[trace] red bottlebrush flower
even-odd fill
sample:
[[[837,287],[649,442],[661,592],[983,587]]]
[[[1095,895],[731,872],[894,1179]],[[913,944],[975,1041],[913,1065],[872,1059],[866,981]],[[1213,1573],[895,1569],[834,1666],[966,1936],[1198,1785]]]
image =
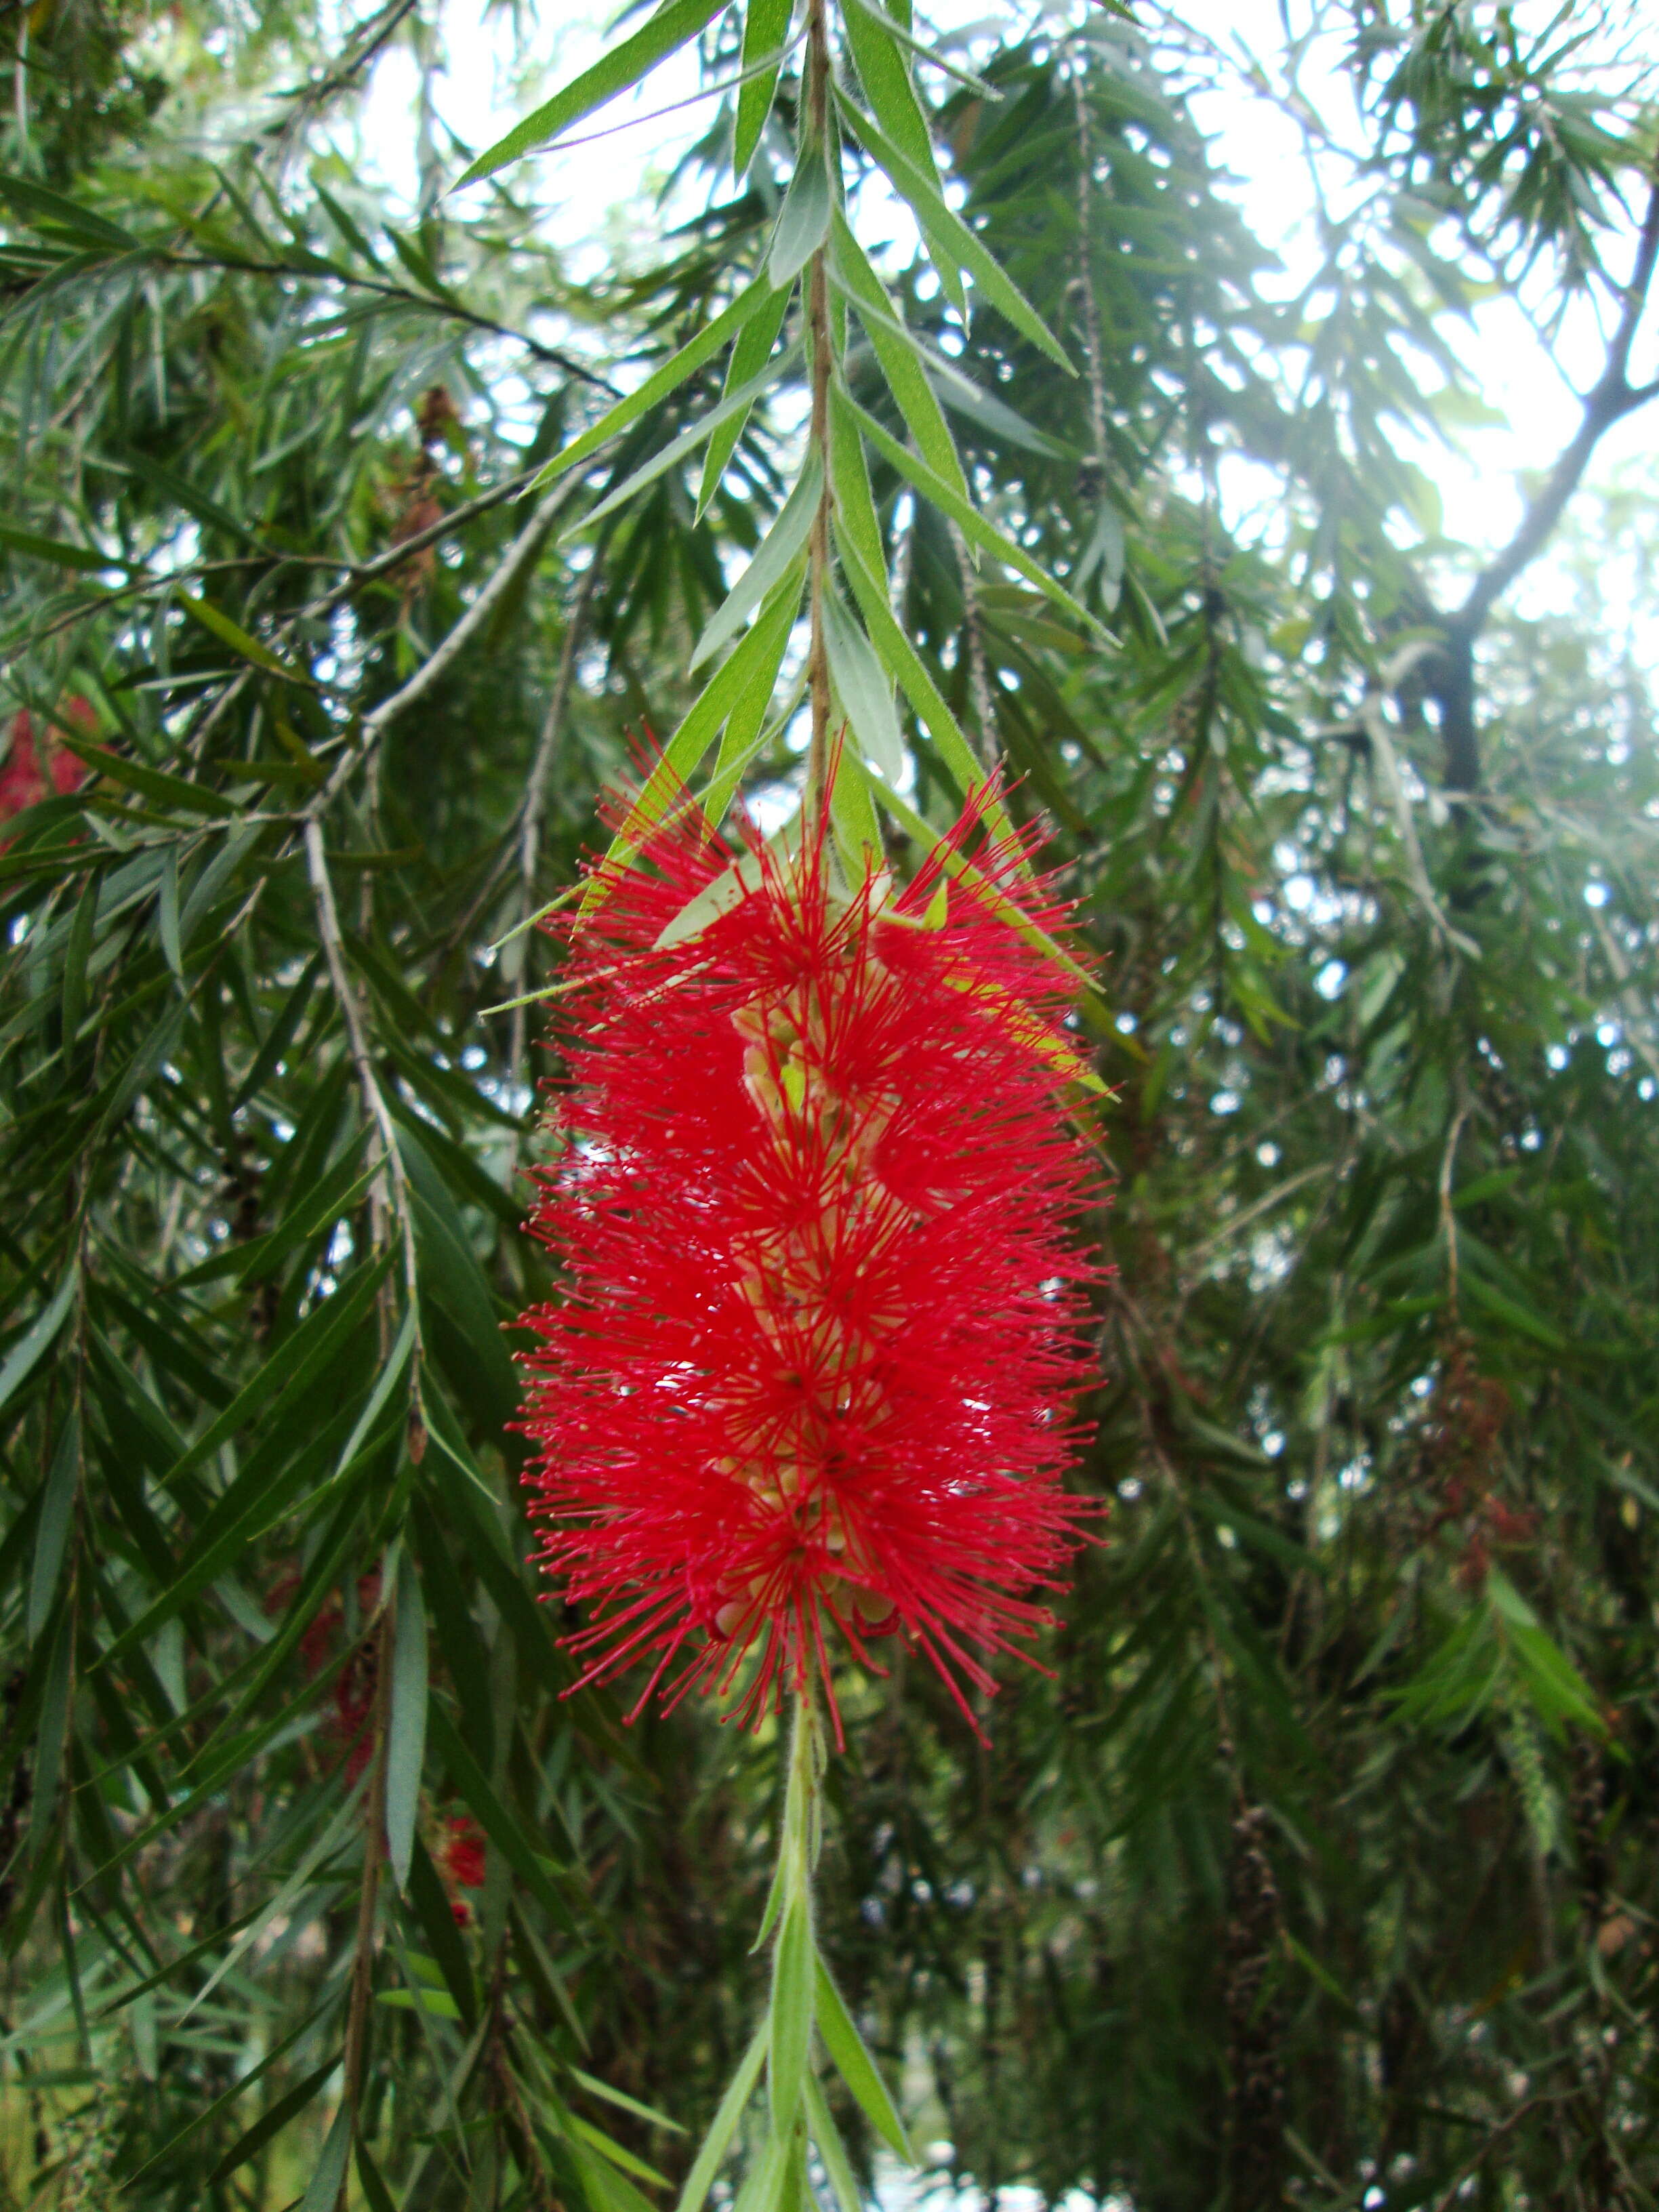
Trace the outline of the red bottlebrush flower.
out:
[[[346,1781],[353,1784],[367,1766],[374,1748],[370,1727],[378,1693],[379,1673],[374,1638],[362,1630],[334,1680],[331,1692],[333,1710],[325,1731],[333,1749],[346,1752]],[[315,1678],[335,1660],[345,1619],[343,1601],[337,1592],[325,1600],[299,1638],[299,1653],[307,1676]],[[360,1620],[367,1622],[379,1604],[380,1577],[376,1569],[358,1578],[356,1600]],[[275,1612],[299,1584],[297,1573],[283,1577],[268,1601],[268,1609]]]
[[[486,1868],[484,1839],[470,1816],[463,1814],[448,1818],[433,1854],[434,1864],[450,1894],[451,1911],[457,1923],[465,1927],[471,1920],[471,1909],[465,1900],[453,1895],[454,1888],[477,1889],[483,1886]]]
[[[44,759],[35,737],[34,719],[27,709],[21,709],[10,719],[8,754],[0,768],[0,823],[52,796],[68,795],[85,781],[89,772],[76,755],[47,739]],[[79,694],[65,702],[64,714],[87,735],[95,732],[95,718],[89,702]]]
[[[670,1704],[695,1685],[726,1692],[752,1658],[738,1710],[757,1719],[786,1687],[831,1680],[826,1623],[862,1662],[871,1638],[900,1632],[933,1660],[966,1714],[962,1683],[994,1687],[979,1651],[1016,1650],[1052,1618],[1030,1593],[1049,1586],[1092,1504],[1065,1495],[1058,1480],[1077,1443],[1067,1406],[1081,1379],[1082,1285],[1092,1272],[1069,1226],[1099,1184],[1091,1152],[1057,1103],[1067,987],[1054,960],[1011,927],[1010,903],[1051,931],[1062,918],[1006,847],[977,855],[979,881],[951,879],[939,855],[902,891],[884,874],[837,898],[821,841],[787,864],[759,851],[740,860],[698,827],[664,829],[570,935],[562,1159],[544,1175],[533,1226],[567,1269],[563,1298],[525,1317],[543,1343],[525,1357],[545,1564],[590,1617],[571,1640],[593,1681],[646,1656],[655,1662],[635,1711],[659,1688]],[[690,900],[725,876],[708,927],[663,945]],[[979,824],[971,808],[951,841],[958,851]]]

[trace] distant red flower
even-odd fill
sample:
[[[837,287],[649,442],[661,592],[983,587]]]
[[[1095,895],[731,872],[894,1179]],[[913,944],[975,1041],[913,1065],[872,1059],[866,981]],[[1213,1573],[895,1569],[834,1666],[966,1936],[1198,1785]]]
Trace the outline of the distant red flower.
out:
[[[571,1072],[557,1117],[568,1146],[543,1182],[532,1225],[568,1270],[562,1298],[526,1316],[543,1343],[525,1357],[545,1565],[591,1614],[572,1640],[593,1681],[647,1656],[654,1662],[639,1700],[732,1687],[752,1656],[738,1711],[757,1719],[786,1688],[831,1679],[826,1622],[863,1662],[870,1639],[900,1632],[934,1662],[965,1713],[963,1684],[994,1687],[978,1650],[1015,1650],[1051,1618],[1030,1593],[1050,1586],[1090,1506],[1058,1485],[1077,1442],[1067,1405],[1081,1381],[1081,1285],[1092,1271],[1068,1231],[1097,1182],[1091,1153],[1057,1103],[1068,987],[1056,963],[1010,927],[1006,901],[1052,931],[1064,919],[1008,848],[978,854],[975,866],[994,890],[949,878],[938,855],[901,891],[884,875],[838,898],[817,845],[791,863],[733,853],[694,829],[666,829],[574,930],[562,1044]],[[698,934],[661,946],[666,927],[724,872],[731,897]],[[971,810],[953,841],[959,850],[977,831]]]
[[[13,714],[9,729],[9,750],[0,767],[0,823],[53,796],[68,795],[86,781],[89,771],[74,754],[46,737],[44,758],[35,735],[34,718],[27,708]],[[89,702],[82,695],[74,695],[64,704],[65,717],[76,724],[83,736],[95,732],[95,717]]]
[[[450,1894],[451,1909],[457,1924],[465,1926],[471,1919],[471,1909],[465,1900],[453,1895],[454,1888],[477,1889],[483,1886],[486,1863],[484,1838],[470,1816],[464,1814],[447,1818],[433,1855],[434,1864]]]
[[[368,1765],[374,1747],[370,1725],[376,1703],[379,1679],[375,1638],[362,1626],[331,1686],[332,1713],[325,1728],[332,1748],[346,1753],[346,1780],[354,1783]],[[343,1598],[335,1591],[325,1601],[298,1640],[301,1661],[307,1677],[315,1677],[336,1660],[345,1616]],[[360,1577],[356,1589],[360,1625],[371,1620],[379,1603],[380,1583],[378,1569]],[[299,1576],[291,1574],[282,1579],[268,1603],[275,1611],[298,1586]]]

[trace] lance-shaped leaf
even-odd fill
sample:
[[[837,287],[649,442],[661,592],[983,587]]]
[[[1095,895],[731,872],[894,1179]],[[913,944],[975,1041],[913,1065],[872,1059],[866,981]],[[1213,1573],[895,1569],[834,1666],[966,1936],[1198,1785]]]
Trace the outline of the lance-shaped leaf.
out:
[[[734,341],[722,394],[722,398],[758,378],[769,361],[792,295],[791,287],[773,288],[760,307],[750,316]],[[724,420],[710,437],[696,514],[700,521],[713,497],[746,426],[750,409],[747,407]]]
[[[52,1343],[70,1309],[79,1281],[78,1269],[72,1265],[50,1304],[11,1348],[0,1369],[0,1408],[3,1408]]]
[[[844,749],[838,758],[830,793],[831,821],[836,845],[850,878],[858,883],[880,866],[883,851],[879,821],[865,766],[854,750]]]
[[[803,551],[823,487],[821,456],[811,452],[792,491],[744,572],[706,627],[688,664],[693,671],[732,637],[753,610],[781,583]]]
[[[726,0],[669,0],[638,31],[618,44],[474,161],[458,182],[457,190],[487,177],[526,153],[552,142],[580,119],[641,79],[655,64],[698,34],[726,3]]]
[[[746,175],[771,109],[793,11],[793,0],[748,0],[742,54],[744,81],[739,92],[733,139],[733,170],[738,179]]]
[[[606,854],[605,869],[591,879],[580,913],[588,915],[608,896],[608,876],[614,868],[625,866],[686,787],[723,724],[755,682],[763,678],[769,688],[794,617],[799,596],[785,591],[769,606],[711,681],[679,726],[635,802]]]
[[[824,2045],[847,2087],[884,2142],[908,2164],[915,2161],[902,2120],[822,1957],[816,1961],[817,2024]]]
[[[611,514],[692,453],[723,423],[745,414],[792,362],[800,349],[798,339],[775,363],[767,368],[744,385],[726,394],[715,406],[637,468],[624,483],[585,514],[574,519],[562,533],[560,541]]]
[[[312,678],[291,667],[205,597],[200,597],[180,590],[176,595],[179,605],[204,628],[252,665],[291,684],[310,686]]]
[[[791,2128],[804,2091],[814,2015],[814,1971],[816,1960],[809,1899],[804,1892],[797,1892],[785,1908],[776,1942],[769,2021],[769,2095],[774,2129],[781,2136]]]
[[[903,743],[892,696],[892,684],[871,645],[833,589],[825,589],[822,604],[825,641],[833,686],[851,725],[852,734],[864,759],[886,781],[896,784],[902,778],[904,765]]]
[[[858,313],[894,397],[917,447],[933,469],[967,498],[968,489],[951,433],[912,339],[898,315],[896,307],[839,210],[832,225],[834,273]]]
[[[5,526],[0,526],[0,546],[50,564],[88,574],[118,569],[131,574],[142,572],[143,564],[92,549]]]
[[[407,1888],[418,1808],[428,1712],[428,1645],[426,1618],[420,1583],[412,1559],[405,1549],[398,1566],[386,1767],[386,1831],[388,1857],[399,1889]]]
[[[827,234],[832,205],[830,172],[823,145],[810,143],[803,147],[777,220],[768,261],[768,273],[774,287],[792,283]]]
[[[1058,943],[967,859],[939,836],[931,825],[897,793],[884,785],[872,787],[879,805],[951,876],[969,882],[1010,927],[1059,965],[1079,985],[1079,995],[1087,1000],[1103,1025],[1110,1015],[1096,994],[1091,978]],[[1084,1079],[1066,1069],[1068,1079]]]
[[[72,1404],[43,1487],[29,1587],[25,1632],[27,1643],[33,1644],[50,1616],[70,1529],[81,1471],[80,1421]]]
[[[768,2051],[768,2025],[762,2021],[726,2092],[682,2191],[675,2212],[699,2212],[732,2140],[758,2080]]]
[[[727,389],[756,374],[769,354],[787,301],[787,291],[778,292],[763,276],[750,283],[728,307],[683,345],[662,365],[550,461],[534,481],[533,491],[585,461],[653,409],[711,359],[737,334],[738,341]],[[750,325],[757,323],[769,331],[755,361],[738,377],[735,365]]]
[[[944,478],[887,432],[878,421],[849,398],[851,415],[878,451],[926,497],[957,522],[970,542],[1013,568],[1037,587],[1077,623],[1106,642],[1113,642],[1103,624],[1036,560],[984,517]]]
[[[915,714],[933,740],[946,769],[964,795],[985,784],[987,774],[915,648],[891,612],[879,531],[857,431],[842,396],[832,389],[832,471],[836,497],[835,536],[842,569],[854,590],[873,644],[885,667],[895,676]],[[1012,836],[1012,825],[1000,801],[993,799],[987,809],[987,825],[999,840]]]
[[[945,202],[935,184],[887,135],[875,121],[843,96],[837,95],[837,109],[854,135],[912,210],[931,243],[937,236],[971,276],[987,301],[1018,331],[1070,374],[1077,373],[1060,342],[977,235]]]

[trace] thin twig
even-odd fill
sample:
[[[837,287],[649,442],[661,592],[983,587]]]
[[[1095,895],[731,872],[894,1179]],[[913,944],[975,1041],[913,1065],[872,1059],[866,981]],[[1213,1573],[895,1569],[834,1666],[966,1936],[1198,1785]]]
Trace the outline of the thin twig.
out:
[[[1452,1192],[1456,1151],[1461,1133],[1470,1110],[1467,1103],[1461,1103],[1452,1120],[1443,1154],[1437,1183],[1440,1218],[1447,1249],[1447,1311],[1449,1322],[1455,1327],[1458,1318],[1459,1294],[1459,1249]]]
[[[191,270],[208,270],[310,282],[325,281],[365,292],[442,319],[449,319],[524,347],[534,358],[598,389],[613,401],[622,396],[618,387],[573,356],[468,307],[457,300],[430,297],[386,280],[367,277],[332,266],[322,280],[315,269],[231,254],[191,254],[166,249],[141,247],[137,257],[158,267]]]
[[[416,1245],[410,1193],[392,1121],[368,1051],[359,1007],[345,969],[343,939],[319,820],[313,818],[305,822],[304,842],[319,937],[366,1110],[375,1127],[380,1147],[380,1170],[371,1188],[371,1218],[376,1224],[374,1240],[378,1247],[385,1243],[386,1212],[395,1217],[401,1242],[404,1287],[415,1327],[414,1389],[418,1402],[421,1346]]]
[[[380,1594],[380,1619],[376,1636],[373,1765],[364,1811],[364,1865],[361,1881],[343,2061],[344,2093],[356,2134],[373,1984],[374,1941],[381,1861],[384,1855],[387,1732],[392,1651],[393,1613],[389,1593],[383,1585]],[[336,2212],[346,2212],[348,2173],[343,2172]]]
[[[518,915],[522,918],[532,911],[547,785],[560,745],[574,666],[601,562],[603,547],[596,547],[583,577],[568,618],[554,684],[542,725],[520,811],[518,845],[519,883]],[[514,1011],[508,1058],[509,1081],[520,1084],[526,1051],[527,1013],[521,1006]]]
[[[1360,715],[1387,803],[1395,817],[1409,880],[1417,896],[1443,939],[1468,957],[1479,957],[1479,947],[1451,925],[1435,892],[1426,868],[1384,711],[1382,691],[1370,693],[1361,706]],[[1403,680],[1403,653],[1393,663],[1387,680],[1389,690]],[[1432,651],[1431,646],[1408,651]]]
[[[541,552],[556,520],[582,485],[579,472],[562,479],[543,501],[460,620],[400,690],[365,716],[355,740],[303,811],[306,820],[314,822],[332,803],[349,775],[372,756],[390,726],[428,694],[492,617],[498,605]]]

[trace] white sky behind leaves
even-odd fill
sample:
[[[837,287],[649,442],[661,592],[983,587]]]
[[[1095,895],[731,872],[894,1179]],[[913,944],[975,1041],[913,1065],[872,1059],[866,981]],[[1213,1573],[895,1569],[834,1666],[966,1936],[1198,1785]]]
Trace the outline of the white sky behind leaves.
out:
[[[1514,299],[1499,297],[1478,307],[1468,321],[1447,317],[1442,326],[1504,426],[1462,431],[1459,452],[1401,435],[1401,447],[1434,480],[1443,501],[1445,533],[1478,552],[1502,544],[1520,520],[1525,471],[1544,469],[1571,436],[1580,416],[1574,386],[1587,388],[1601,364],[1601,331],[1588,302],[1571,313],[1551,356]],[[678,156],[706,129],[713,103],[697,99],[665,115],[657,112],[699,91],[696,47],[683,50],[582,127],[581,143],[538,157],[551,235],[565,251],[571,276],[591,278],[609,265],[648,263],[662,222],[657,197]],[[449,0],[441,17],[445,68],[429,87],[434,117],[475,151],[494,142],[532,105],[601,52],[610,6],[585,4],[571,10],[546,53],[528,59],[517,43],[511,9]],[[1296,292],[1316,268],[1312,188],[1297,129],[1270,100],[1251,94],[1239,74],[1227,90],[1199,94],[1194,109],[1254,233],[1281,254],[1284,275],[1265,281],[1280,295]],[[356,160],[412,205],[418,198],[421,77],[413,52],[401,44],[380,57],[356,115]],[[1283,47],[1279,0],[1187,0],[1180,17],[1224,47],[1249,49],[1273,63]],[[1356,143],[1358,129],[1338,39],[1310,53],[1301,79],[1338,139]],[[1590,482],[1607,484],[1632,468],[1650,479],[1658,405],[1617,424],[1600,446]],[[975,0],[938,0],[924,12],[953,41],[1041,15],[1029,9],[990,11]],[[1547,559],[1519,586],[1522,608],[1542,611],[1563,586]],[[1659,371],[1653,315],[1634,364],[1638,378]],[[1616,275],[1628,270],[1631,241],[1612,240],[1608,258]],[[459,169],[441,128],[436,147],[445,175]],[[1291,0],[1292,21],[1306,21],[1306,0]],[[862,212],[878,232],[889,227],[867,204]],[[892,210],[892,231],[908,227],[904,210]],[[1069,7],[1054,7],[1048,20],[1069,18]],[[1627,609],[1647,629],[1647,611]],[[449,210],[464,217],[465,198]]]

